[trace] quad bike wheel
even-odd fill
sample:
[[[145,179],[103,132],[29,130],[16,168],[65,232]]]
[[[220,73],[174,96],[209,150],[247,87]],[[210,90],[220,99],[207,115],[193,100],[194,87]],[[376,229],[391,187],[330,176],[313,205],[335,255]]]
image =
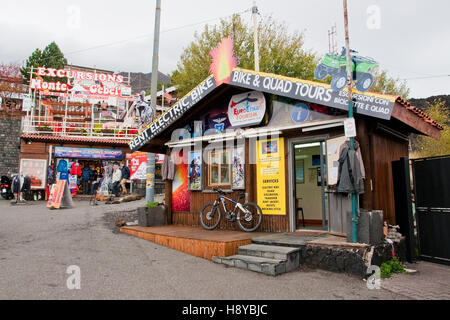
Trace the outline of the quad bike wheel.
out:
[[[374,81],[372,74],[368,73],[363,73],[357,81],[356,84],[356,89],[361,92],[365,92],[366,91],[370,88]]]
[[[342,71],[333,76],[331,83],[331,87],[333,91],[339,91],[345,87],[347,83],[347,74],[344,72]]]
[[[319,64],[316,68],[314,72],[314,77],[318,80],[322,80],[326,77],[328,76],[328,72],[326,66],[322,65],[324,64]]]

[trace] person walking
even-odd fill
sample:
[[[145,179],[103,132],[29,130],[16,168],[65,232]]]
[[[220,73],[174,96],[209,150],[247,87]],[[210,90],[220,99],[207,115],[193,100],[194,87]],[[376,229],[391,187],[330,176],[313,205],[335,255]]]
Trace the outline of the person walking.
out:
[[[122,194],[127,194],[126,183],[127,181],[130,177],[130,168],[125,165],[124,161],[121,161],[120,166],[121,164],[121,171],[122,177],[120,185],[122,186]]]
[[[122,173],[118,163],[116,161],[113,166],[112,183],[113,183],[112,187],[114,195],[117,197],[119,197],[119,187],[122,177]]]

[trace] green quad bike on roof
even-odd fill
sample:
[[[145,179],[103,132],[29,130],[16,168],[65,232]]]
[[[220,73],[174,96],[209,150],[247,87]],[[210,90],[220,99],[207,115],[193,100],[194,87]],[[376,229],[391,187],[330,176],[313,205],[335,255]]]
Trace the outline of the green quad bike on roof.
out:
[[[330,75],[332,76],[331,87],[333,91],[339,91],[345,87],[347,83],[347,74],[346,70],[347,64],[346,50],[344,46],[340,55],[330,53],[325,55],[320,64],[319,63],[314,72],[314,77],[319,80],[322,80]],[[367,91],[372,85],[374,80],[373,75],[369,72],[379,64],[371,58],[352,55],[351,58],[351,65],[353,73],[353,77],[356,81],[356,89],[361,92]],[[357,52],[351,49],[351,53],[357,53]]]

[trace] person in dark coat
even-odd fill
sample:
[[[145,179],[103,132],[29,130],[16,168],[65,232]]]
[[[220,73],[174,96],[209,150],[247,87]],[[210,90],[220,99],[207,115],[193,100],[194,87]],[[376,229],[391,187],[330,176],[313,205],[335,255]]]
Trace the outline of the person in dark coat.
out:
[[[87,195],[88,193],[89,195],[89,182],[93,173],[92,174],[92,170],[87,166],[86,166],[82,169],[81,176],[82,183],[83,189],[83,194]]]
[[[24,180],[21,191],[25,200],[30,200],[31,198],[30,191],[31,193],[31,179],[27,174],[24,178]]]

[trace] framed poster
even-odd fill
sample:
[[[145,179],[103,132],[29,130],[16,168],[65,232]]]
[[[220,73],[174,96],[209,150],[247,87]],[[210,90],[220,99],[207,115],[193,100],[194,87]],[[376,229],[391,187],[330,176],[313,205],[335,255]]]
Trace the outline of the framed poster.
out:
[[[31,179],[31,189],[45,189],[47,176],[47,160],[41,159],[21,159],[20,164],[20,174],[24,176],[28,175]]]
[[[189,159],[188,168],[188,189],[192,191],[195,191],[202,190],[202,153],[200,152],[194,152],[190,151],[189,154],[188,161]]]
[[[284,139],[280,137],[281,138],[260,140],[257,143],[257,156],[256,171],[257,193],[257,203],[262,210],[262,214],[282,215],[286,215],[286,201],[285,166]]]
[[[233,149],[232,162],[232,184],[231,186],[233,190],[241,190],[245,189],[245,146],[240,146]]]

